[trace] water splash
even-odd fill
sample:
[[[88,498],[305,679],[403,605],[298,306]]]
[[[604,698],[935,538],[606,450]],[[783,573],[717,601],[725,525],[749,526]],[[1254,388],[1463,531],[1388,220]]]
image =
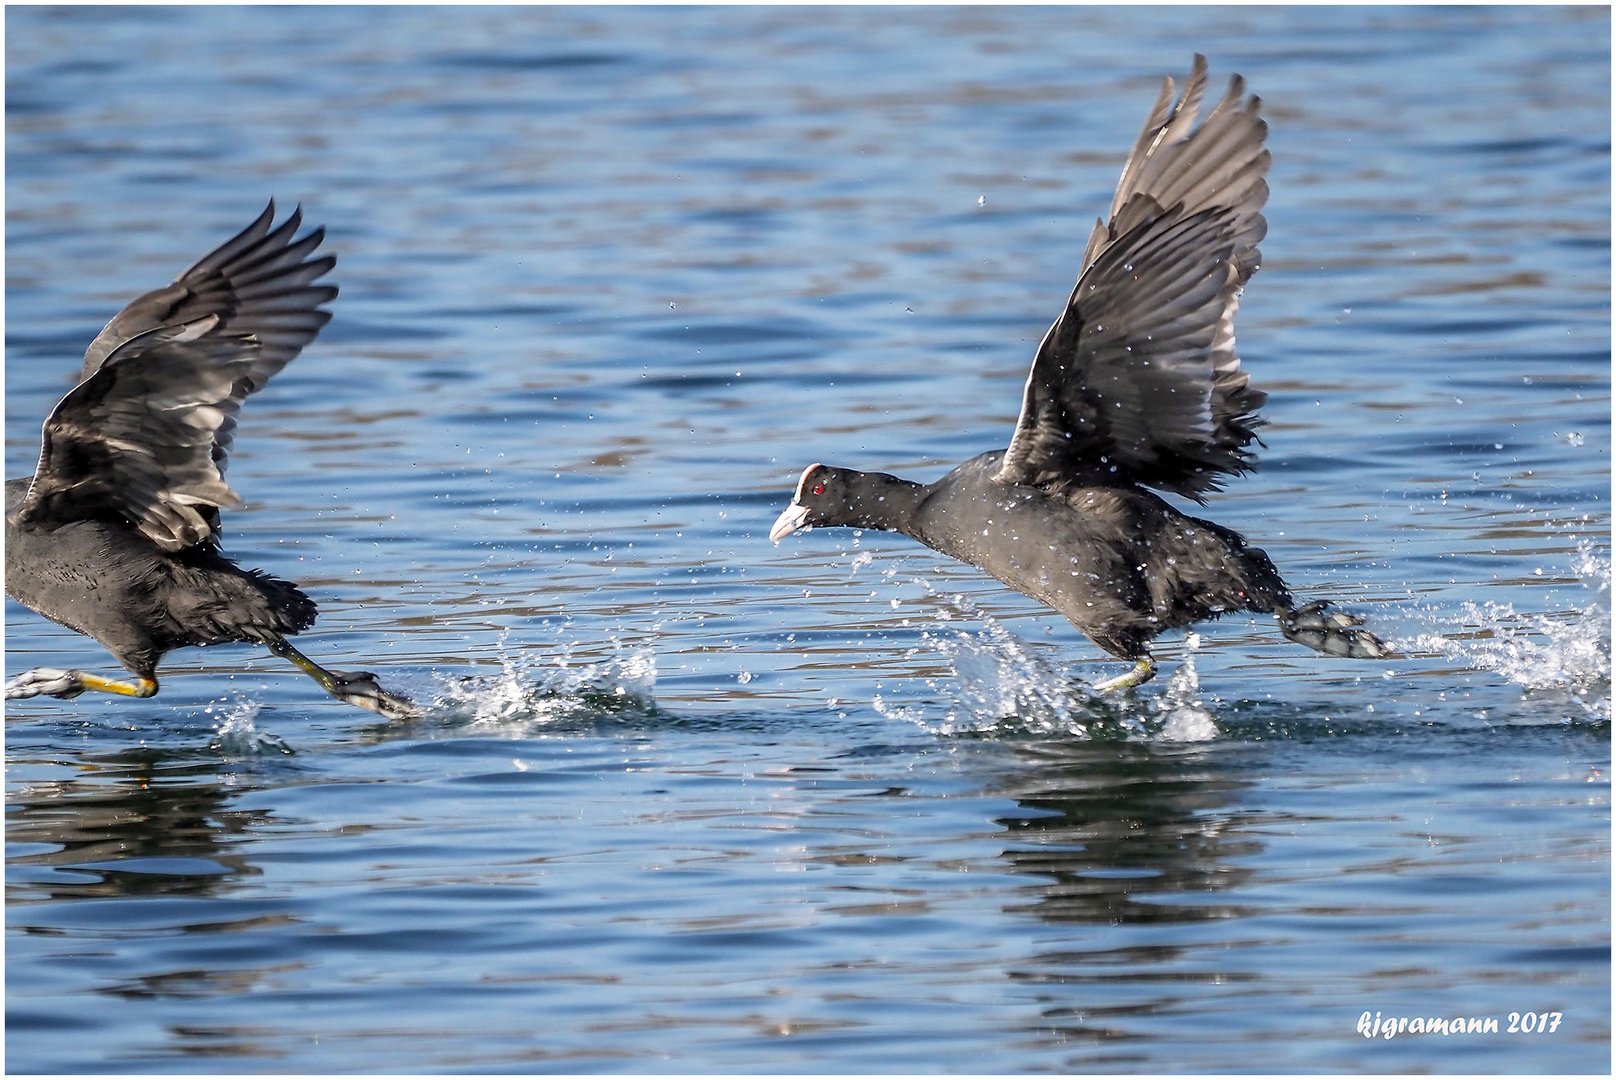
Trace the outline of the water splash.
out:
[[[1553,613],[1522,613],[1509,603],[1467,601],[1461,606],[1457,629],[1422,634],[1397,644],[1403,651],[1448,657],[1475,669],[1497,673],[1531,694],[1575,704],[1590,720],[1610,720],[1611,622],[1610,605],[1611,565],[1609,555],[1583,540],[1570,567],[1581,590],[1566,610]]]
[[[293,748],[278,735],[259,731],[256,727],[255,720],[262,707],[260,703],[244,700],[214,703],[207,707],[207,714],[220,717],[214,727],[214,737],[209,744],[210,750],[229,758],[238,758],[294,754]]]
[[[608,717],[645,716],[657,711],[652,693],[656,680],[656,657],[648,645],[629,645],[614,637],[610,639],[611,654],[603,658],[578,659],[573,642],[522,651],[501,639],[496,673],[446,680],[433,706],[478,727],[521,734],[533,731],[596,722]]]
[[[1199,681],[1194,660],[1202,639],[1198,633],[1190,632],[1186,638],[1184,651],[1180,664],[1171,674],[1165,691],[1153,701],[1153,705],[1160,720],[1159,739],[1171,742],[1201,742],[1218,738],[1219,732],[1213,717],[1199,697]]]
[[[1192,658],[1200,636],[1189,635],[1185,657],[1160,693],[1102,694],[1050,663],[1037,650],[962,596],[942,598],[921,583],[939,602],[938,618],[945,624],[962,615],[980,626],[972,631],[926,629],[920,635],[925,646],[943,657],[950,671],[949,677],[925,679],[926,685],[948,703],[940,719],[934,710],[895,702],[878,693],[873,704],[884,716],[913,722],[944,735],[975,733],[1054,735],[1078,738],[1132,738],[1180,742],[1204,741],[1218,737],[1218,728],[1199,698],[1199,682]]]
[[[989,616],[977,612],[983,626],[977,632],[924,630],[921,638],[945,659],[953,675],[952,700],[939,729],[945,734],[990,731],[1013,727],[1038,732],[1088,738],[1096,718],[1083,687],[1057,670],[1023,641]],[[942,689],[935,680],[929,680],[934,689]]]

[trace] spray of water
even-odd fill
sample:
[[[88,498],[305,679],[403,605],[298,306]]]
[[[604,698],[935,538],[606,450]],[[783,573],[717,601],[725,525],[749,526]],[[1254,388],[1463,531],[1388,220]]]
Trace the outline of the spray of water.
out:
[[[1519,612],[1511,603],[1466,601],[1454,623],[1397,643],[1399,648],[1410,653],[1444,656],[1477,670],[1493,672],[1521,687],[1528,694],[1568,704],[1591,720],[1610,720],[1611,622],[1611,564],[1609,556],[1587,541],[1580,543],[1571,567],[1578,584],[1567,609],[1552,613]]]
[[[568,641],[527,650],[511,647],[503,636],[499,644],[497,668],[491,673],[443,680],[433,708],[481,730],[523,732],[598,720],[607,716],[646,715],[656,710],[652,692],[657,678],[654,652],[645,644],[628,644],[613,636],[606,657],[579,658],[575,643]]]
[[[1184,651],[1179,665],[1169,677],[1166,688],[1152,703],[1160,723],[1156,736],[1164,742],[1199,742],[1213,740],[1220,734],[1213,717],[1199,697],[1200,686],[1195,666],[1195,654],[1202,641],[1198,633],[1191,632],[1186,638]]]
[[[262,707],[258,702],[244,700],[211,703],[207,709],[209,715],[217,718],[214,727],[214,735],[209,748],[227,758],[246,758],[275,755],[291,755],[294,751],[280,736],[257,730],[255,720]]]
[[[916,723],[941,734],[979,733],[1053,735],[1077,738],[1130,738],[1167,741],[1202,741],[1216,738],[1219,731],[1199,697],[1199,683],[1192,657],[1200,636],[1189,635],[1185,655],[1162,689],[1127,695],[1102,695],[1045,659],[1043,655],[963,596],[940,597],[923,582],[918,583],[938,601],[937,617],[943,625],[962,617],[972,624],[973,630],[929,629],[922,632],[923,647],[943,657],[950,676],[925,680],[927,687],[947,702],[940,718],[935,709],[897,703],[879,694],[873,704],[883,715]]]

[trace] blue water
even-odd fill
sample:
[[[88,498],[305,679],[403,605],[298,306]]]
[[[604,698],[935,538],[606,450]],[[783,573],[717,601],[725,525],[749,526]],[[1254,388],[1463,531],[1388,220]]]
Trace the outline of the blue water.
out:
[[[1610,1066],[1610,13],[1583,9],[20,8],[7,9],[6,475],[31,471],[40,424],[104,319],[250,220],[270,195],[327,226],[342,290],[331,325],[244,413],[229,476],[249,505],[226,518],[230,554],[305,584],[323,612],[299,646],[433,702],[427,719],[393,726],[332,701],[288,665],[244,645],[173,653],[158,698],[7,704],[6,1068],[13,1072],[851,1072],[1255,1071],[1606,1072]],[[1080,685],[1119,670],[1054,614],[898,536],[825,529],[771,547],[765,533],[806,463],[821,461],[927,478],[1008,438],[1033,347],[1059,306],[1162,74],[1183,74],[1197,49],[1264,97],[1274,159],[1264,263],[1239,313],[1244,362],[1270,397],[1262,468],[1205,511],[1264,547],[1301,594],[1344,601],[1409,654],[1389,663],[1331,660],[1282,641],[1268,619],[1232,618],[1160,641],[1163,674],[1128,701],[1095,702]],[[5,666],[113,667],[99,647],[7,601]],[[1497,1034],[1363,1036],[1365,1015],[1498,1019]],[[1508,1032],[1510,1014],[1556,1014],[1552,1031]]]

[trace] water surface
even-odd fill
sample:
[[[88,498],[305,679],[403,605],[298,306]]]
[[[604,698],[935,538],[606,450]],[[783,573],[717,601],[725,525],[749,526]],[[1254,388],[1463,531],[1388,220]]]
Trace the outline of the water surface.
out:
[[[323,615],[299,646],[340,666],[365,666],[435,706],[426,720],[390,726],[333,702],[287,665],[246,646],[174,653],[155,700],[20,701],[7,708],[7,1068],[13,1072],[584,1071],[1605,1071],[1609,1070],[1610,14],[1600,9],[311,8],[13,9],[7,13],[7,476],[31,470],[40,424],[104,319],[251,219],[270,195],[327,226],[342,291],[327,331],[246,409],[229,475],[250,504],[226,520],[230,554],[307,585]],[[1186,72],[1195,50],[1251,81],[1271,122],[1270,234],[1239,319],[1244,361],[1270,396],[1262,471],[1213,499],[1206,513],[1264,546],[1299,593],[1349,603],[1409,654],[1386,664],[1331,660],[1284,642],[1267,619],[1232,618],[1160,640],[1163,675],[1127,701],[1095,701],[1082,686],[1118,669],[1054,614],[900,537],[826,529],[771,547],[765,533],[804,465],[818,460],[927,478],[1008,438],[1033,347],[1059,306],[1162,74]],[[5,666],[111,667],[98,646],[7,602]],[[1360,1016],[1494,1018],[1559,1013],[1553,1032],[1365,1038]]]

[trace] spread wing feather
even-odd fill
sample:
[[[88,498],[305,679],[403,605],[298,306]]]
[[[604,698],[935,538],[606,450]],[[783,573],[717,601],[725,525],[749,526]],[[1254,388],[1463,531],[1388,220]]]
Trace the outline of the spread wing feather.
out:
[[[334,266],[334,256],[309,257],[324,237],[319,228],[293,241],[302,217],[298,211],[272,230],[273,202],[253,224],[195,264],[170,286],[142,295],[112,319],[87,349],[80,383],[59,402],[44,424],[39,464],[18,516],[27,521],[63,521],[113,514],[131,521],[155,543],[169,551],[217,541],[220,509],[241,502],[222,479],[242,403],[298,354],[331,317],[319,307],[336,296],[336,286],[312,284]]]
[[[325,237],[323,228],[314,229],[300,239],[292,240],[301,223],[300,207],[273,230],[274,204],[272,200],[253,223],[182,273],[173,283],[137,298],[111,319],[86,350],[80,381],[88,378],[121,348],[148,331],[161,327],[188,324],[210,316],[218,317],[220,332],[259,337],[260,355],[248,376],[248,394],[256,391],[299,353],[331,317],[319,307],[336,297],[336,286],[311,284],[335,266],[334,256],[309,258]]]
[[[1006,484],[1130,481],[1200,499],[1222,479],[1255,467],[1249,450],[1265,395],[1250,388],[1236,352],[1233,325],[1241,288],[1260,265],[1269,160],[1259,98],[1247,96],[1239,76],[1202,123],[1195,125],[1206,84],[1205,59],[1198,55],[1183,94],[1175,103],[1173,81],[1167,79],[1124,168],[1107,221],[1097,222],[1086,249],[1083,269],[1069,301],[1040,344],[1028,379],[1018,426],[995,479]]]

